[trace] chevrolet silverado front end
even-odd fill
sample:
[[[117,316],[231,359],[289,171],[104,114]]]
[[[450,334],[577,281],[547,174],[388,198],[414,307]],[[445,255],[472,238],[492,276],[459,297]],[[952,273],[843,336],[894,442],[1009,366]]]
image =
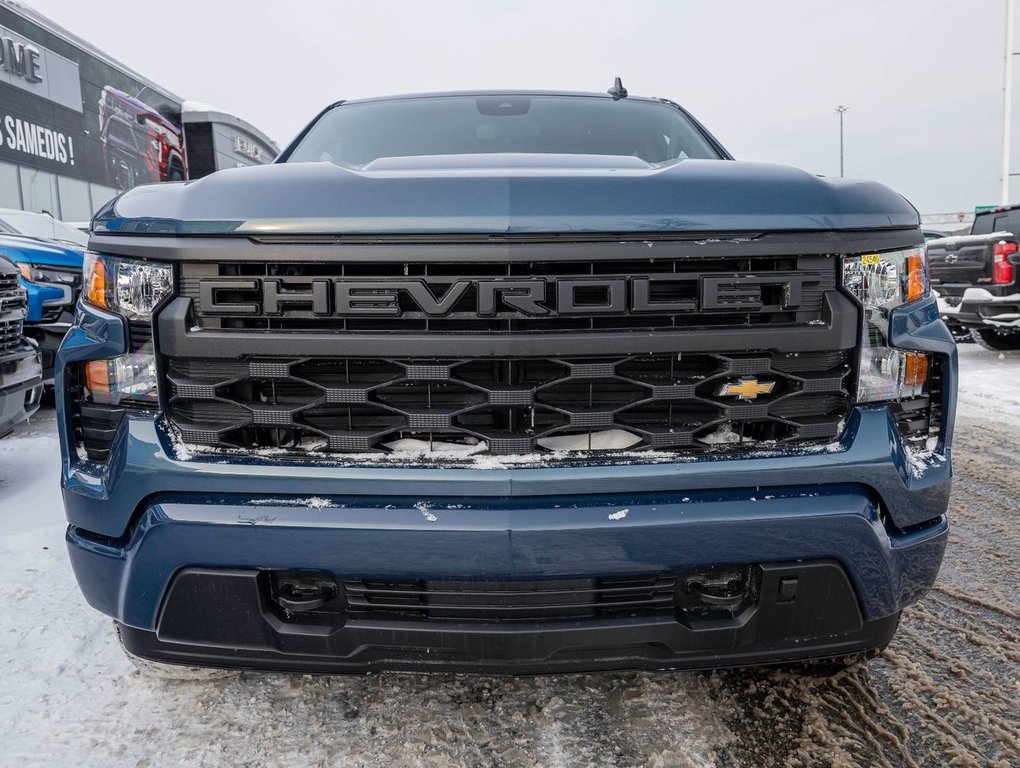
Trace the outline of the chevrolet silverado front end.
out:
[[[59,353],[57,386],[69,552],[82,591],[93,606],[114,618],[129,654],[171,664],[346,672],[385,668],[546,672],[605,668],[726,666],[853,654],[888,644],[903,609],[933,584],[946,546],[956,348],[931,299],[918,214],[902,197],[876,183],[818,178],[794,169],[734,161],[695,120],[671,101],[608,95],[541,93],[440,94],[339,103],[325,110],[271,166],[222,171],[199,181],[139,188],[117,198],[96,217],[77,318]]]

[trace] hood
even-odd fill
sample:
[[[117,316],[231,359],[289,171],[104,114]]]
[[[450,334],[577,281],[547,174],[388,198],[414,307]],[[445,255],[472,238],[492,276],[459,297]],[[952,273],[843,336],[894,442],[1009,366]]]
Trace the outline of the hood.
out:
[[[327,163],[287,163],[223,170],[196,181],[147,185],[126,192],[97,215],[92,228],[97,232],[206,234],[492,234],[690,232],[753,232],[787,230],[827,230],[919,227],[918,213],[904,198],[881,184],[867,181],[821,178],[790,167],[728,160],[689,160],[656,167],[636,158],[572,155],[463,155],[420,158],[387,158],[356,170]]]
[[[83,265],[84,249],[77,246],[67,245],[21,236],[15,236],[0,234],[0,256],[15,262],[26,262],[38,266],[45,266],[79,268]]]

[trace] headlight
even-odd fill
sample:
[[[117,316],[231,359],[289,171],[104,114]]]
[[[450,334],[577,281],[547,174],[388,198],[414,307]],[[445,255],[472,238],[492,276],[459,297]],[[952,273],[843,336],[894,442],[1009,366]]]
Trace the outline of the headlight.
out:
[[[85,385],[92,402],[110,405],[154,405],[158,400],[157,379],[155,358],[149,341],[143,350],[112,358],[90,361],[85,364]]]
[[[863,254],[845,257],[843,263],[843,284],[863,306],[864,322],[860,355],[857,401],[871,402],[912,398],[922,395],[927,384],[929,361],[927,354],[895,349],[888,344],[888,316],[891,309],[927,296],[930,291],[926,254],[924,246],[884,253]]]
[[[90,305],[120,314],[128,320],[145,323],[151,320],[153,311],[173,292],[173,271],[171,265],[109,256],[87,252],[83,268],[83,301]],[[84,364],[85,386],[92,402],[111,405],[152,405],[158,402],[156,364],[151,337],[143,336],[143,344],[132,343],[129,353],[117,357],[90,361]]]
[[[843,264],[844,286],[869,310],[887,310],[928,295],[930,288],[925,248],[920,246],[915,248],[885,253],[864,254],[846,257]]]
[[[88,252],[85,257],[83,269],[83,298],[86,303],[121,314],[129,320],[149,320],[155,308],[173,292],[173,271],[171,265],[109,256]]]
[[[23,279],[29,282],[43,282],[44,279],[40,271],[31,264],[24,262],[15,262]]]

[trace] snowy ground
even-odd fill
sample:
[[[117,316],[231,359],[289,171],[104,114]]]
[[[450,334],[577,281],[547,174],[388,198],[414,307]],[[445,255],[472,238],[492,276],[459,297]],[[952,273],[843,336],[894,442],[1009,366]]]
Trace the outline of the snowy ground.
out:
[[[962,388],[956,448],[957,478],[953,504],[953,536],[939,585],[922,603],[906,613],[895,642],[882,657],[830,679],[775,671],[737,671],[721,673],[626,673],[513,679],[393,674],[354,679],[252,674],[210,683],[168,683],[141,678],[117,649],[109,623],[82,602],[66,560],[57,476],[59,463],[52,410],[0,443],[0,733],[0,765],[187,766],[637,766],[687,768],[691,766],[1020,766],[1020,598],[1015,587],[1020,558],[1020,477],[1015,469],[1020,449],[1020,355],[1003,357],[967,344],[961,348]]]

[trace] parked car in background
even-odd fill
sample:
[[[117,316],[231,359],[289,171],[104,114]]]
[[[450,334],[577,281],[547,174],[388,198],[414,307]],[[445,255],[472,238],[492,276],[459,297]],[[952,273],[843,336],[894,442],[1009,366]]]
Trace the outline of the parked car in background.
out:
[[[0,257],[0,437],[6,436],[18,424],[28,419],[39,408],[42,392],[42,372],[37,347],[22,335],[22,328],[27,306],[25,291],[18,283],[18,267]]]
[[[20,274],[20,283],[27,293],[27,311],[24,333],[39,346],[46,384],[52,384],[54,355],[73,319],[74,310],[81,288],[81,270],[87,236],[79,230],[47,215],[12,209],[0,209],[0,256],[14,263]]]
[[[972,339],[987,348],[995,350],[1020,350],[1020,287],[1018,283],[1018,265],[1020,261],[1020,204],[977,213],[969,234],[929,240],[927,245],[932,287],[939,295],[939,310],[957,341]]]
[[[100,138],[107,170],[108,183],[120,189],[130,188],[140,183],[183,180],[186,176],[186,169],[183,131],[154,108],[122,91],[106,85],[103,89],[99,104]]]

